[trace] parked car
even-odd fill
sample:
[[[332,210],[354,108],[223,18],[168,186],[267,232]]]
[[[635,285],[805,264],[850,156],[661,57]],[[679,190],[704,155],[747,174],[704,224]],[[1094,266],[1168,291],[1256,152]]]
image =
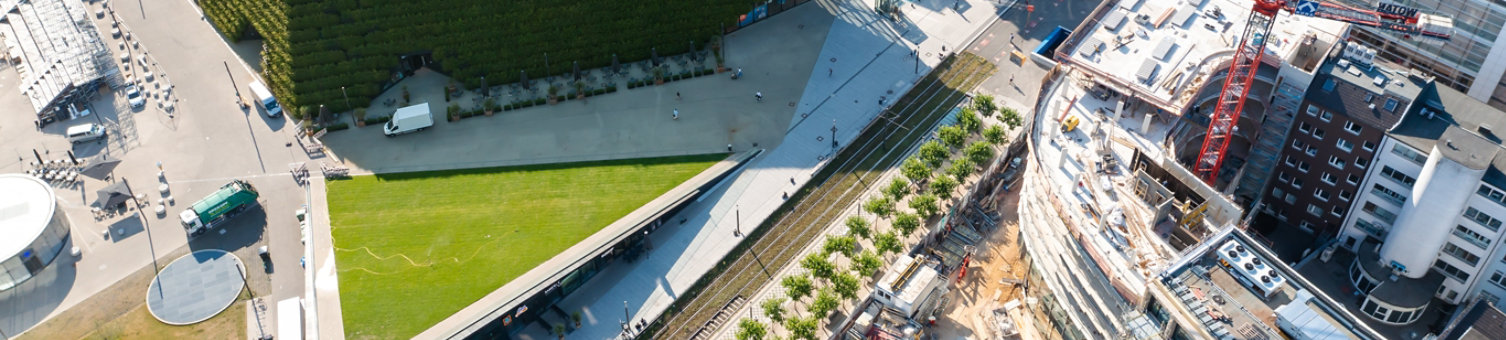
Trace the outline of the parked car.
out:
[[[91,141],[102,138],[106,136],[106,132],[102,126],[92,123],[70,126],[66,131],[66,138],[72,143],[79,143]]]
[[[136,85],[132,84],[127,87],[126,91],[126,95],[129,103],[132,108],[140,108],[144,106],[146,102],[146,98],[142,94],[139,89]]]

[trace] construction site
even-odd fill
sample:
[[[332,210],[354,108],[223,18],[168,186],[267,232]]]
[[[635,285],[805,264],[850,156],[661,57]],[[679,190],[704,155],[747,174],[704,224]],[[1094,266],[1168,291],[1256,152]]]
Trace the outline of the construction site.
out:
[[[1282,3],[1240,0],[1196,0],[1177,2],[1126,0],[1103,2],[1051,56],[1057,64],[1041,92],[1029,138],[1031,146],[1018,211],[1029,270],[1027,290],[1026,307],[1043,313],[1064,339],[1134,338],[1305,339],[1386,338],[1313,286],[1269,250],[1270,241],[1247,230],[1251,206],[1260,201],[1306,91],[1323,63],[1366,56],[1364,48],[1343,43],[1351,25],[1382,26],[1395,24],[1383,13],[1308,1]],[[1414,13],[1406,31],[1423,36],[1446,36],[1448,20]]]

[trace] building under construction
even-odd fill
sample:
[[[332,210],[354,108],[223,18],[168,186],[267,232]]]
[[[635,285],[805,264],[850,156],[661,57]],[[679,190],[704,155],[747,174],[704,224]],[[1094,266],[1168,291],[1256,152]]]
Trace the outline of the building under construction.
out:
[[[22,80],[20,89],[30,102],[37,117],[38,126],[64,119],[70,119],[84,111],[72,105],[85,101],[98,91],[101,85],[117,86],[123,83],[119,69],[114,64],[110,51],[100,37],[83,3],[78,0],[0,0],[0,9],[4,9],[4,16],[0,16],[0,38],[3,42],[5,62],[15,67]]]

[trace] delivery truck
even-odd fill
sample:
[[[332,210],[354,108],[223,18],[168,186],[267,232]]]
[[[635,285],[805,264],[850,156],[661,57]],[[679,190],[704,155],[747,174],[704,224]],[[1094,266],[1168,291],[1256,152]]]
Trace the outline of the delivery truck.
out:
[[[235,180],[224,185],[206,197],[193,204],[186,210],[180,213],[180,220],[187,233],[192,236],[196,236],[240,214],[252,206],[256,205],[259,194],[251,184],[241,180]]]
[[[420,131],[428,128],[433,125],[433,118],[428,103],[420,103],[415,105],[400,108],[393,114],[391,118],[384,127],[384,134],[389,137],[409,133]]]

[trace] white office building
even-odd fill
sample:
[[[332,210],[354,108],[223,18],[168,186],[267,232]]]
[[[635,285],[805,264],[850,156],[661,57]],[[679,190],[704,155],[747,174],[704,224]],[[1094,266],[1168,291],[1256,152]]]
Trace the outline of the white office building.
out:
[[[1416,9],[1425,13],[1447,17],[1453,20],[1454,30],[1449,41],[1405,36],[1381,29],[1357,26],[1350,32],[1352,40],[1375,49],[1377,58],[1433,74],[1441,85],[1453,88],[1499,109],[1506,110],[1506,49],[1506,44],[1496,44],[1498,38],[1506,32],[1506,1],[1498,0],[1341,0],[1340,3],[1362,8],[1374,8],[1379,3],[1395,4]]]
[[[1492,301],[1506,293],[1506,246],[1501,223],[1506,217],[1506,154],[1498,129],[1506,128],[1506,114],[1447,86],[1427,86],[1404,118],[1387,132],[1365,177],[1336,244],[1358,255],[1348,271],[1350,284],[1366,295],[1360,312],[1388,324],[1410,324],[1433,300],[1456,306],[1480,295]]]

